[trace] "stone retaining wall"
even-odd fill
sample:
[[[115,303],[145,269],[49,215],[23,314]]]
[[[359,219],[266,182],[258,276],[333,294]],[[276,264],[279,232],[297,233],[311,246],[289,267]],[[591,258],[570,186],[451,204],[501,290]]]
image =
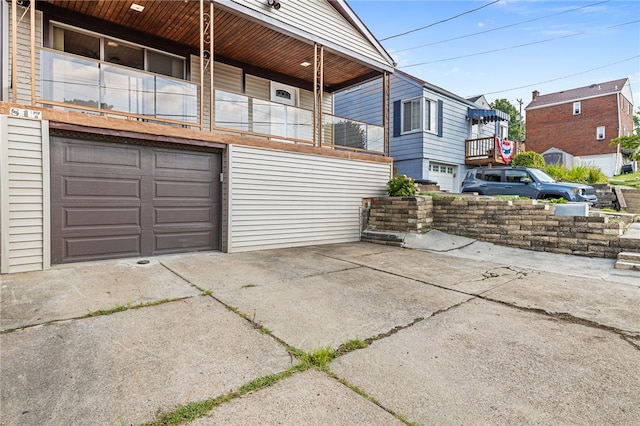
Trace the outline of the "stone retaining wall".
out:
[[[502,245],[511,246],[533,250],[596,257],[615,258],[618,253],[628,248],[625,244],[638,245],[637,241],[623,242],[620,238],[625,228],[624,221],[606,216],[575,217],[571,216],[554,216],[555,205],[534,200],[508,201],[478,196],[444,196],[437,195],[413,197],[380,197],[372,200],[367,231],[380,232],[424,233],[432,229],[452,234],[465,236]]]

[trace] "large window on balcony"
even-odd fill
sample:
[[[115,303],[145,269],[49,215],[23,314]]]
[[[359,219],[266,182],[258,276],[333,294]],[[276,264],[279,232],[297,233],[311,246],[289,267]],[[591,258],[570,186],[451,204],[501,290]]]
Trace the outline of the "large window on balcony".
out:
[[[41,54],[42,74],[42,93],[45,101],[83,106],[92,113],[96,109],[109,113],[114,112],[141,118],[149,118],[170,121],[194,123],[198,121],[197,104],[198,86],[185,80],[185,59],[144,47],[54,24],[51,33],[53,50],[43,49]]]
[[[52,24],[53,49],[77,55],[134,68],[181,79],[185,78],[185,59],[177,56],[100,35],[86,32],[56,24]]]

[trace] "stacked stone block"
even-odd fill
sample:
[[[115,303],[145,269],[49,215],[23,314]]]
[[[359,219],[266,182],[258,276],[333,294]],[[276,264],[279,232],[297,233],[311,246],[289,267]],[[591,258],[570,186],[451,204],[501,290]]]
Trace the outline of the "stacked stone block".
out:
[[[456,235],[460,235],[498,244],[533,250],[593,257],[615,258],[619,252],[629,248],[620,239],[625,227],[624,221],[604,215],[586,217],[554,216],[555,205],[534,200],[508,201],[476,196],[463,196],[412,197],[386,197],[373,199],[367,231],[406,233],[423,233],[433,229]]]
[[[433,219],[432,213],[433,207],[432,198],[425,196],[418,196],[414,197],[384,197],[372,199],[367,230],[377,232],[424,233],[430,230]]]

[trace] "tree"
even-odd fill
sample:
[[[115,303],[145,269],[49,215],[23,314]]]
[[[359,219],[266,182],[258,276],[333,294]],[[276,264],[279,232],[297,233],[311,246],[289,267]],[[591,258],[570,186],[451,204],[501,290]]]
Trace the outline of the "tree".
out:
[[[491,108],[504,112],[508,114],[510,118],[509,125],[508,140],[520,141],[519,142],[524,140],[525,131],[524,122],[521,122],[518,118],[519,112],[514,105],[513,105],[506,99],[498,99],[490,104]]]
[[[621,149],[626,150],[634,151],[629,157],[633,160],[640,160],[640,150],[639,152],[640,144],[640,107],[633,117],[634,129],[633,135],[627,136],[620,136],[611,140],[610,145],[614,145],[614,146],[619,144]]]

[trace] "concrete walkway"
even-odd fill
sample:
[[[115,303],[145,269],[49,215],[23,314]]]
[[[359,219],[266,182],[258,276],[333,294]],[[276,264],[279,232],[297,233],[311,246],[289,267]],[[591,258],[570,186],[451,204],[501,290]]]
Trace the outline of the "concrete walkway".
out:
[[[432,233],[420,241],[405,241],[412,249],[362,243],[342,244],[235,254],[207,253],[156,257],[141,265],[134,259],[59,266],[44,272],[0,276],[0,425],[130,425],[157,421],[166,413],[195,413],[200,415],[188,425],[307,425],[476,424],[631,425],[640,423],[640,272],[613,270],[613,261],[538,253],[495,246]],[[324,368],[301,366],[303,354],[322,353],[321,348],[340,349]]]

